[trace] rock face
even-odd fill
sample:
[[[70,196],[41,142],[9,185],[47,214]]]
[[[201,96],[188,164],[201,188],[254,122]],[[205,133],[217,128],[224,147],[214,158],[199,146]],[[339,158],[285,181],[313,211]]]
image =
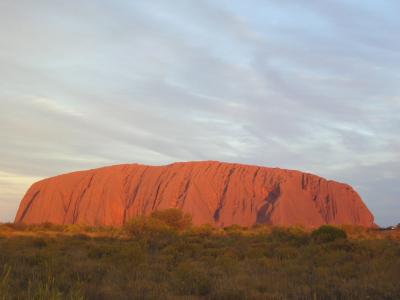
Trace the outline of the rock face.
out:
[[[222,227],[234,224],[249,226],[256,224],[291,225],[302,225],[308,227],[314,227],[324,224],[351,224],[365,226],[374,226],[374,217],[358,195],[349,185],[327,180],[317,176],[296,171],[211,161],[199,162],[176,163],[165,166],[148,166],[136,164],[120,165],[62,175],[40,181],[32,185],[21,202],[15,220],[16,222],[33,223],[51,222],[57,224],[120,225],[137,215],[148,214],[155,210],[170,208],[179,208],[192,215],[194,224],[202,224],[207,223]]]

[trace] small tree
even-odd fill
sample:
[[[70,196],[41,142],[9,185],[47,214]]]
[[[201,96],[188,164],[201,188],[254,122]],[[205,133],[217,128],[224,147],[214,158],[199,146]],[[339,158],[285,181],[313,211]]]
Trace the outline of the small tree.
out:
[[[191,215],[187,213],[183,213],[180,209],[172,208],[168,209],[155,211],[151,214],[151,218],[162,221],[163,222],[172,228],[179,231],[187,229],[191,227],[192,223],[192,219]]]
[[[311,236],[314,241],[323,243],[330,242],[334,241],[338,239],[345,239],[347,238],[347,234],[344,230],[334,226],[328,225],[323,225],[317,229],[312,232]]]
[[[130,236],[135,237],[156,238],[160,236],[170,235],[174,230],[164,222],[160,220],[148,217],[143,216],[139,216],[127,222],[124,227],[125,230]]]
[[[181,210],[177,209],[167,209],[165,210],[155,211],[149,216],[139,216],[127,222],[124,227],[126,232],[131,236],[139,236],[143,237],[152,238],[163,237],[175,234],[180,231],[190,228],[192,224],[192,220],[190,214],[184,214]]]

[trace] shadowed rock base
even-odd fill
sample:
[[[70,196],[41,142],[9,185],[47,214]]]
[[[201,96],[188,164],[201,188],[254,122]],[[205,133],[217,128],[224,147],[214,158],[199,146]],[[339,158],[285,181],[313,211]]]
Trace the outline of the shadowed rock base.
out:
[[[61,175],[40,181],[32,185],[21,202],[15,221],[30,224],[48,222],[59,224],[113,225],[120,226],[130,219],[138,215],[148,214],[155,210],[170,208],[179,208],[192,215],[194,224],[198,225],[206,223],[222,227],[234,224],[249,226],[256,224],[289,225],[302,225],[306,227],[315,227],[324,224],[351,224],[369,227],[374,226],[374,218],[359,196],[349,185],[327,180],[317,176],[296,171],[246,165],[205,161],[201,162],[175,163],[167,166],[148,166],[136,164],[119,165]]]

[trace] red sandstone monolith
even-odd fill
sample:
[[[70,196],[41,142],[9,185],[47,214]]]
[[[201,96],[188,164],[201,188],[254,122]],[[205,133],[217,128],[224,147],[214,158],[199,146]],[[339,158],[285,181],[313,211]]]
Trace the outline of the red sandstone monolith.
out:
[[[315,227],[324,224],[349,224],[369,227],[374,226],[374,218],[358,194],[349,185],[327,180],[317,176],[297,171],[211,161],[176,163],[165,166],[148,166],[136,164],[119,165],[61,175],[40,181],[32,185],[21,202],[15,221],[29,224],[48,222],[59,224],[111,225],[120,226],[135,216],[149,214],[153,211],[169,208],[179,208],[191,214],[195,225],[208,223],[217,226],[223,227],[235,224],[246,226],[257,224],[288,225],[302,225],[306,227]]]

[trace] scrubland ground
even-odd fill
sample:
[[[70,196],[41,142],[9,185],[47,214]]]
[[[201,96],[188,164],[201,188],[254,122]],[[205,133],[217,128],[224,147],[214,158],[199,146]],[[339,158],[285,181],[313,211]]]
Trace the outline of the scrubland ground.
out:
[[[400,230],[382,231],[352,227],[338,228],[327,226],[313,232],[298,227],[288,228],[261,226],[249,229],[234,226],[224,229],[214,229],[208,226],[191,227],[187,219],[174,220],[158,216],[135,219],[123,228],[92,227],[73,225],[62,226],[47,224],[31,226],[8,224],[0,225],[0,299],[250,299],[400,299]]]

